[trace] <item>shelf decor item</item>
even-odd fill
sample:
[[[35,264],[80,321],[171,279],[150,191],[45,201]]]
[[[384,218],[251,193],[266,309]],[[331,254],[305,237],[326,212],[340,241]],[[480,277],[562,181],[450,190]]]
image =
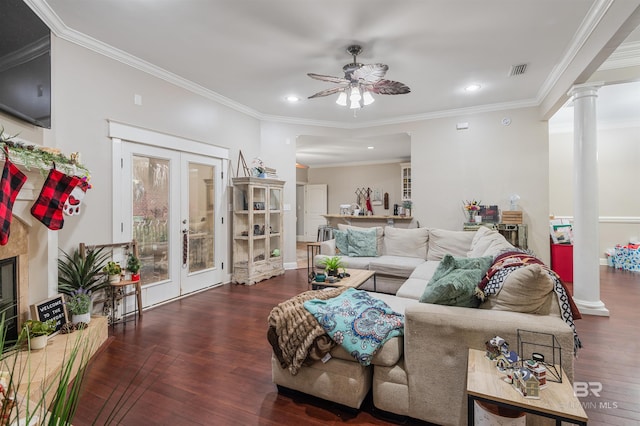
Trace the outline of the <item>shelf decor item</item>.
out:
[[[140,259],[131,252],[128,257],[127,264],[127,269],[131,274],[131,281],[140,281],[140,275],[139,271],[140,271],[142,265]]]
[[[66,305],[68,311],[71,315],[73,324],[83,323],[88,324],[91,319],[91,306],[92,302],[90,293],[81,288],[74,291],[73,295],[67,297]]]
[[[120,281],[120,275],[122,271],[122,270],[121,266],[117,263],[113,261],[108,261],[106,266],[103,269],[104,272],[107,273],[108,277],[110,283],[116,283]]]
[[[480,203],[482,202],[475,200],[471,200],[473,201],[464,201],[463,204],[464,209],[467,215],[467,221],[470,222],[475,222],[475,217],[477,213],[480,209],[481,208]]]
[[[56,328],[56,321],[54,320],[41,321],[37,320],[27,320],[23,325],[22,329],[18,337],[18,343],[26,346],[28,350],[39,350],[46,347],[48,335],[54,332]]]

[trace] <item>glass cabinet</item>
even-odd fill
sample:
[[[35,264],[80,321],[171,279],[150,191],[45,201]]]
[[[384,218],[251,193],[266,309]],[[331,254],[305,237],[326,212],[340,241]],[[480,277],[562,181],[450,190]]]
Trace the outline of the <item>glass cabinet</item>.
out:
[[[233,179],[233,261],[232,282],[251,285],[268,278],[283,274],[284,270],[282,257],[283,237],[283,191],[284,181],[254,177],[241,177]]]

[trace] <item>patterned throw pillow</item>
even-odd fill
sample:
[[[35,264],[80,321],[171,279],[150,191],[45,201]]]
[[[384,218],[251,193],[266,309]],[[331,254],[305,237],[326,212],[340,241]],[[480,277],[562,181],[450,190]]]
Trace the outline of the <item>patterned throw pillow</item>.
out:
[[[347,231],[335,230],[334,233],[335,240],[336,254],[348,255],[348,244]]]
[[[351,257],[373,257],[377,256],[376,235],[376,229],[370,228],[362,231],[353,229],[347,229],[348,247],[348,255]]]
[[[304,306],[318,321],[334,341],[339,344],[361,364],[365,366],[370,365],[372,357],[385,342],[394,337],[403,335],[404,327],[404,315],[395,312],[383,301],[370,296],[367,292],[350,288],[335,298],[325,300],[313,299],[305,302]]]

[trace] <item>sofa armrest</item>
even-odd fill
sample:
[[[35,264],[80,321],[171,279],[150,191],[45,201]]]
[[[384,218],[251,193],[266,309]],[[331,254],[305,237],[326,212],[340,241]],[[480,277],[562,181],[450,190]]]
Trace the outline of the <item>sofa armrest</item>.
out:
[[[330,256],[335,256],[336,252],[335,239],[330,239],[332,240],[328,240],[321,242],[320,247],[320,254]]]
[[[467,361],[469,348],[485,350],[485,342],[496,335],[505,339],[510,345],[511,350],[517,351],[517,329],[554,334],[562,347],[562,365],[566,374],[563,379],[573,382],[573,367],[574,343],[572,329],[559,317],[446,306],[420,303],[407,306],[405,313],[405,343],[404,352],[409,392],[409,416],[440,424],[463,425],[467,417],[466,384]]]

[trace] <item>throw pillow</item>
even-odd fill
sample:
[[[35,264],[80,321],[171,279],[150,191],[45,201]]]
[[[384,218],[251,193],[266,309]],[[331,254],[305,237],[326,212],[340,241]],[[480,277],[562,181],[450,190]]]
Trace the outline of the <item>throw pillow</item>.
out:
[[[557,298],[553,289],[554,285],[553,281],[548,272],[538,264],[534,264],[518,268],[509,273],[501,288],[497,294],[488,296],[480,308],[507,311],[545,315],[549,314],[553,305],[553,299]]]
[[[472,241],[474,236],[474,232],[462,231],[455,231],[433,228],[429,230],[429,238],[428,245],[427,260],[442,260],[446,254],[461,257],[465,257],[470,249]]]
[[[369,229],[361,230],[349,229],[347,230],[348,248],[348,255],[351,257],[373,257],[377,255],[376,244],[376,228],[371,228]]]
[[[476,232],[473,238],[470,251],[466,255],[470,258],[474,257],[495,256],[502,251],[507,250],[513,250],[514,246],[509,243],[502,234],[495,230],[490,229],[482,225]]]
[[[376,253],[377,251],[376,257],[382,254],[383,239],[384,233],[384,228],[380,226],[376,227],[372,227],[376,230]],[[346,231],[349,229],[354,229],[359,231],[363,230],[372,229],[372,228],[367,228],[343,224],[338,224],[338,229],[341,230]]]
[[[372,357],[385,342],[394,337],[403,335],[404,325],[404,315],[395,312],[384,302],[371,296],[365,291],[350,288],[338,296],[327,300],[314,299],[304,302],[304,306],[318,321],[334,341],[339,344],[359,362],[365,366],[370,365]]]
[[[383,255],[390,255],[426,259],[427,255],[427,245],[429,233],[427,228],[417,228],[407,229],[397,228],[386,226],[383,244]]]
[[[348,242],[347,231],[335,230],[332,232],[334,233],[335,241],[336,254],[348,255]]]
[[[443,258],[424,291],[419,301],[423,303],[430,303],[453,306],[468,307],[478,307],[479,301],[475,296],[476,287],[483,277],[487,272],[493,261],[493,257],[469,258],[457,258],[447,254]]]

